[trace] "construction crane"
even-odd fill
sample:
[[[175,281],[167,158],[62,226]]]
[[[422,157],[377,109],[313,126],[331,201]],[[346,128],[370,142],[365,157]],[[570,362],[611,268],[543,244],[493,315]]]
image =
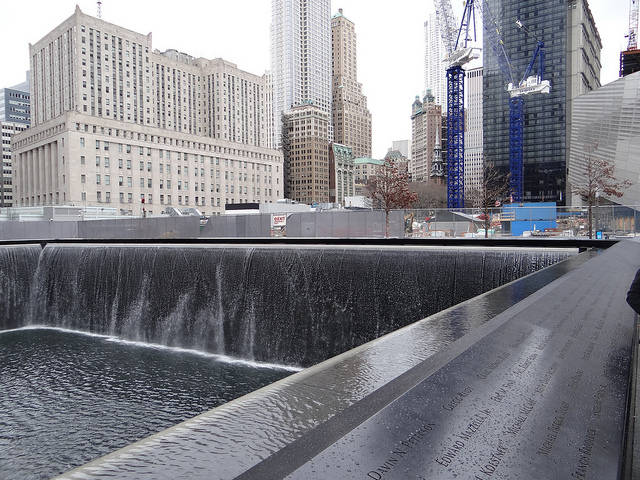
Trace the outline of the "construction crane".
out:
[[[475,59],[479,58],[479,49],[468,45],[476,39],[474,0],[466,0],[462,17],[459,28],[455,28],[456,23],[449,0],[435,0],[436,12],[442,38],[447,54],[446,62],[447,88],[447,202],[448,208],[464,208],[464,87],[465,73],[463,66]]]
[[[625,76],[640,70],[640,51],[638,48],[637,37],[639,13],[639,0],[630,0],[629,21],[629,29],[627,34],[628,42],[627,49],[620,54],[620,77]]]
[[[524,166],[523,156],[524,124],[524,96],[534,94],[549,94],[551,87],[550,81],[544,79],[545,59],[545,47],[544,42],[536,37],[520,20],[516,20],[517,27],[536,40],[536,49],[519,83],[514,82],[514,74],[511,62],[504,48],[504,43],[498,25],[485,2],[481,9],[483,16],[484,31],[495,55],[501,70],[507,81],[507,91],[509,95],[510,118],[509,133],[510,155],[509,161],[510,173],[510,189],[512,202],[519,203],[523,201]],[[536,75],[531,74],[537,62],[537,70]]]
[[[638,0],[630,0],[629,26],[628,39],[628,45],[627,50],[637,50],[637,35],[639,15],[639,4]]]

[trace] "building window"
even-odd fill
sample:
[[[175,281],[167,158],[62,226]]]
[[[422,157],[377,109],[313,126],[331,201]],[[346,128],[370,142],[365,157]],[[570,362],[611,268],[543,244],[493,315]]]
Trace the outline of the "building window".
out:
[[[100,174],[96,174],[96,184],[99,185],[101,184],[101,176]]]
[[[104,179],[105,183],[105,185],[110,185],[110,175],[105,175]]]
[[[96,156],[96,166],[100,166],[100,157],[98,156]]]
[[[84,137],[80,137],[80,146],[84,148],[85,146],[85,139]]]
[[[86,177],[83,173],[83,175],[81,175],[81,183],[86,183]]]
[[[80,163],[81,165],[85,165],[86,161],[85,156],[80,156]]]
[[[100,148],[100,140],[96,140],[95,142],[96,146],[96,150],[99,150]]]

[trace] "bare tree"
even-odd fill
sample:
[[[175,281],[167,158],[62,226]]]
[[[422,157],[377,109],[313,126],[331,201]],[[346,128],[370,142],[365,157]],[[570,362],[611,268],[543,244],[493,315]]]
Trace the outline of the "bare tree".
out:
[[[482,172],[482,180],[478,187],[472,188],[466,196],[467,201],[481,212],[480,218],[483,222],[485,238],[487,238],[491,223],[491,210],[500,204],[505,197],[509,195],[509,179],[510,175],[502,173],[492,162],[485,161]]]
[[[574,184],[572,188],[572,193],[580,195],[583,200],[587,202],[588,208],[588,237],[592,239],[593,233],[593,205],[597,204],[598,198],[601,194],[618,198],[622,197],[625,189],[632,185],[632,182],[628,180],[618,181],[614,174],[615,167],[607,160],[603,158],[594,156],[593,153],[597,148],[597,144],[589,148],[586,157],[586,166],[583,177],[583,181]]]
[[[418,196],[408,188],[408,174],[400,172],[394,160],[388,160],[378,170],[376,175],[370,179],[367,185],[367,189],[368,195],[372,200],[374,208],[379,208],[385,210],[385,236],[389,236],[389,213],[392,209],[401,208],[411,208]]]

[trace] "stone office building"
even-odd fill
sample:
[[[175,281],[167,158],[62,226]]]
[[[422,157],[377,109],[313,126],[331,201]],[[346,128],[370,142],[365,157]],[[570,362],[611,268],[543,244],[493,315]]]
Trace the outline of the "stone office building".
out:
[[[162,52],[152,50],[151,35],[143,35],[86,15],[78,7],[72,16],[30,48],[32,75],[32,129],[14,137],[17,204],[24,206],[59,204],[116,206],[125,213],[140,214],[143,198],[148,212],[159,213],[167,206],[196,206],[206,214],[221,213],[226,203],[273,202],[284,195],[282,155],[269,147],[265,79],[240,70],[233,64],[220,59],[211,60],[193,57],[174,50]]]
[[[340,144],[352,146],[354,157],[366,157],[371,156],[372,135],[372,118],[367,106],[367,98],[362,92],[362,84],[357,81],[357,48],[355,28],[354,23],[344,16],[343,10],[339,9],[338,13],[333,16],[331,21],[332,35],[332,71],[333,75],[332,90],[332,119],[334,131],[334,141]]]
[[[336,143],[332,143],[329,147],[329,160],[330,174],[329,201],[336,204],[345,205],[345,197],[352,197],[355,193],[355,168],[353,150],[351,147]]]
[[[311,103],[294,107],[282,116],[282,146],[284,158],[284,167],[285,197],[305,204],[324,203],[329,203],[329,156],[327,138],[330,122],[330,115],[320,108]]]

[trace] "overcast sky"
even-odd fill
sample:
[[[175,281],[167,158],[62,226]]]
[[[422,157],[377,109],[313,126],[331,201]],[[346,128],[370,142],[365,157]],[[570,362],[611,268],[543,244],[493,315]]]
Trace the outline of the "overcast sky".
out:
[[[416,94],[422,94],[424,87],[424,54],[423,23],[433,6],[431,0],[332,0],[332,13],[343,7],[345,16],[355,22],[358,39],[358,72],[373,118],[373,156],[381,158],[394,140],[410,138],[410,106]],[[141,33],[153,32],[153,47],[161,50],[174,48],[195,56],[211,58],[221,57],[252,73],[261,74],[270,67],[269,30],[271,18],[271,0],[178,0],[171,2],[163,0],[103,0],[103,19]],[[22,82],[29,66],[28,43],[34,43],[73,13],[76,3],[86,13],[96,15],[96,2],[92,0],[26,0],[18,1],[0,0],[0,16],[2,23],[0,34],[0,88]],[[601,80],[604,85],[618,77],[619,52],[627,44],[624,36],[628,29],[628,0],[589,0],[603,43]],[[462,10],[462,0],[452,0],[455,9]]]

